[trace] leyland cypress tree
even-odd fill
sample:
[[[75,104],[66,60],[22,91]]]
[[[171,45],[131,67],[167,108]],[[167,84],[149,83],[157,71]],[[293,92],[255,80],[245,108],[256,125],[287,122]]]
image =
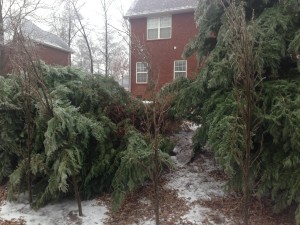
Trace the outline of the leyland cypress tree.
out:
[[[182,90],[176,101],[179,110],[184,110],[181,115],[188,114],[188,118],[203,124],[194,137],[195,146],[207,145],[212,148],[218,161],[230,177],[229,186],[237,190],[242,190],[241,181],[244,175],[237,157],[242,151],[244,145],[242,129],[238,131],[237,127],[242,127],[246,124],[236,117],[240,111],[240,103],[236,89],[236,62],[241,58],[236,58],[237,54],[244,47],[237,44],[240,40],[232,40],[232,32],[241,30],[241,27],[234,28],[228,25],[231,19],[225,15],[231,4],[243,5],[247,33],[255,26],[251,48],[254,57],[249,60],[254,60],[258,66],[255,73],[260,75],[262,81],[253,87],[257,96],[253,110],[253,129],[251,133],[251,168],[249,173],[253,191],[262,195],[271,193],[275,204],[275,209],[279,211],[295,202],[299,204],[300,178],[299,174],[300,162],[300,129],[300,101],[299,97],[300,83],[300,38],[299,34],[300,20],[300,3],[296,0],[287,0],[233,1],[205,0],[200,2],[196,14],[196,20],[199,27],[199,32],[194,41],[189,44],[185,53],[187,57],[196,51],[201,61],[205,59],[205,66],[201,70],[196,80]],[[300,224],[300,206],[296,214],[296,220]]]

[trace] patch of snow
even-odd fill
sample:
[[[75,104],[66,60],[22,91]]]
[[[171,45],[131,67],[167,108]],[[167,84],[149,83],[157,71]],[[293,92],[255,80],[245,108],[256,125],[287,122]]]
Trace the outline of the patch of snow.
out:
[[[189,128],[194,132],[200,127],[202,126],[200,125],[198,125],[194,123],[193,122],[190,126],[189,124]]]
[[[185,167],[180,169],[169,175],[168,179],[169,179],[167,186],[172,189],[178,190],[179,197],[185,198],[187,201],[192,202],[199,200],[210,200],[212,196],[223,196],[224,192],[223,188],[225,183],[220,181],[216,181],[216,180],[208,174],[209,170],[205,171],[196,165],[192,167],[188,168]]]
[[[30,208],[29,204],[24,203],[23,200],[16,202],[5,202],[1,209],[0,214],[0,218],[6,220],[17,219],[21,218],[25,220],[26,224],[35,225],[70,225],[74,224],[93,225],[102,225],[104,220],[107,218],[106,213],[108,211],[106,207],[98,204],[96,200],[86,201],[82,202],[83,213],[83,217],[78,217],[78,212],[77,203],[74,201],[65,201],[58,203],[54,204],[50,204],[36,211]]]
[[[130,224],[133,225],[155,225],[155,221],[153,220],[150,220],[146,221],[139,221],[138,223]]]
[[[182,131],[174,135],[174,137],[177,143],[173,150],[173,151],[176,155],[176,160],[173,160],[176,165],[181,166],[185,165],[190,162],[194,154],[194,152],[192,146],[192,137],[194,132],[190,129],[190,124],[188,124],[187,127],[188,127],[188,131]]]
[[[154,102],[152,101],[141,101],[145,104],[152,104]]]
[[[202,207],[198,205],[194,205],[196,206],[191,207],[190,211],[186,215],[181,218],[185,220],[186,220],[195,224],[202,224],[207,218],[207,216],[211,210],[207,208]]]
[[[151,205],[151,201],[145,197],[142,198],[138,200],[140,201],[140,202],[146,205]]]
[[[194,224],[202,224],[221,225],[219,224],[226,225],[230,225],[233,223],[223,215],[221,214],[217,214],[211,211],[212,210],[198,205],[194,205],[186,215],[181,218]]]

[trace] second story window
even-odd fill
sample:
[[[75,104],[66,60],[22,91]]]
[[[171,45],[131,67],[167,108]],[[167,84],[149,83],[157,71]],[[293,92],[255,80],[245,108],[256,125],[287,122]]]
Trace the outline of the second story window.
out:
[[[136,83],[141,83],[139,84],[147,83],[148,81],[148,74],[147,63],[143,62],[137,62],[136,65]]]
[[[171,27],[172,21],[171,16],[167,16],[163,17],[158,17],[148,18],[147,21],[147,38],[148,40],[163,39],[167,39],[171,38]]]
[[[185,60],[177,60],[175,61],[174,62],[174,79],[176,79],[182,77],[186,77],[187,75],[187,61]]]

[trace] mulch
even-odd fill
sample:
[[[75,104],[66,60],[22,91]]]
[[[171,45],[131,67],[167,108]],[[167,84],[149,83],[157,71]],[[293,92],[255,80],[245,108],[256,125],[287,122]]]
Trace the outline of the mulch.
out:
[[[259,200],[253,197],[251,200],[250,213],[249,224],[252,225],[295,225],[295,207],[291,207],[283,212],[278,214],[274,213],[272,204],[269,199],[265,199]],[[202,206],[206,207],[219,212],[234,220],[234,224],[242,224],[242,196],[230,195],[229,196],[221,198],[216,197],[206,201],[197,201],[192,204],[198,204]]]
[[[0,206],[4,204],[3,203],[7,198],[7,186],[6,185],[2,185],[1,187],[0,185]]]
[[[14,219],[7,221],[9,220],[4,220],[0,219],[0,224],[3,225],[26,225],[26,224],[25,220],[21,219]]]
[[[110,225],[116,225],[137,224],[141,221],[152,219],[154,220],[154,213],[152,204],[154,197],[153,187],[151,183],[147,183],[141,187],[136,190],[135,192],[128,195],[120,209],[114,214],[111,209],[108,214],[109,218],[107,220],[105,224]],[[178,197],[177,191],[169,189],[163,186],[165,181],[161,181],[160,186],[160,220],[161,224],[166,225],[172,225],[176,224],[185,225],[196,225],[192,223],[184,220],[181,217],[185,215],[189,211],[190,207],[186,203],[184,199]],[[111,203],[106,204],[111,206]]]

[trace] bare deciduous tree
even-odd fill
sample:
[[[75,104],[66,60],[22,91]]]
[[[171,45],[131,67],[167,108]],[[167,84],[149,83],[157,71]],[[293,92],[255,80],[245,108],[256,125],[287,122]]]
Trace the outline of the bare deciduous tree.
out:
[[[0,0],[0,74],[2,73],[4,64],[4,26],[3,9],[3,0]]]
[[[73,7],[73,9],[75,13],[75,15],[79,24],[78,26],[77,24],[77,28],[82,35],[82,36],[84,39],[88,50],[90,62],[90,71],[93,75],[94,71],[94,59],[92,51],[90,44],[90,43],[85,27],[83,24],[82,20],[82,16],[80,15],[79,8],[76,4],[77,2],[72,1],[71,3]]]
[[[55,11],[52,16],[52,20],[49,22],[52,32],[59,36],[67,43],[70,48],[79,31],[77,27],[75,24],[77,19],[76,14],[74,11],[72,3],[75,0],[69,0],[65,1],[61,0],[59,5],[63,4],[63,10],[57,12],[56,8]]]
[[[147,95],[149,102],[145,104],[146,119],[145,123],[147,127],[148,134],[152,141],[152,147],[153,155],[152,159],[151,178],[153,185],[154,195],[153,208],[155,216],[155,224],[158,225],[160,224],[160,193],[159,179],[161,171],[160,158],[161,129],[163,130],[165,116],[169,109],[170,109],[173,96],[172,94],[167,94],[162,96],[157,92],[160,78],[160,64],[153,64],[153,57],[150,49],[148,49],[144,43],[135,36],[131,36],[131,46],[132,52],[141,62],[145,62],[147,65],[148,78]]]
[[[249,225],[249,212],[251,191],[253,187],[250,174],[254,164],[262,150],[262,144],[260,150],[260,151],[256,157],[253,157],[252,151],[253,149],[253,137],[255,136],[255,132],[259,125],[259,123],[254,120],[254,113],[257,102],[259,98],[257,91],[257,87],[261,82],[262,78],[261,77],[262,70],[255,50],[255,46],[257,43],[255,37],[255,24],[254,19],[248,24],[246,21],[245,11],[243,3],[238,4],[234,1],[232,1],[227,8],[223,2],[228,28],[227,47],[231,54],[232,65],[234,73],[233,89],[237,105],[236,128],[236,133],[242,132],[243,140],[234,140],[241,143],[235,154],[235,158],[241,170],[242,174],[243,208],[243,219],[245,225]]]
[[[13,32],[16,21],[20,24],[21,21],[25,18],[29,16],[34,17],[35,13],[38,9],[43,7],[42,0],[0,0],[0,75],[3,71],[5,66],[6,61],[5,50],[5,36],[9,33]]]
[[[21,90],[21,94],[23,99],[23,109],[25,122],[24,126],[26,131],[26,143],[27,149],[21,152],[22,157],[25,159],[27,172],[26,172],[29,197],[29,202],[33,203],[32,188],[32,177],[31,160],[33,152],[33,146],[35,131],[35,126],[32,113],[33,98],[40,102],[46,116],[53,117],[53,107],[51,99],[49,96],[49,92],[44,82],[40,69],[38,67],[38,58],[35,51],[35,45],[31,42],[29,38],[24,35],[22,29],[22,22],[18,18],[15,20],[11,20],[11,26],[14,31],[14,37],[12,45],[11,43],[10,56],[10,62],[13,68],[14,73],[17,75]]]
[[[109,68],[109,38],[108,21],[108,15],[109,9],[114,0],[100,0],[101,3],[101,7],[103,12],[104,26],[104,45],[105,51],[104,49],[105,67],[105,76],[108,76]]]

